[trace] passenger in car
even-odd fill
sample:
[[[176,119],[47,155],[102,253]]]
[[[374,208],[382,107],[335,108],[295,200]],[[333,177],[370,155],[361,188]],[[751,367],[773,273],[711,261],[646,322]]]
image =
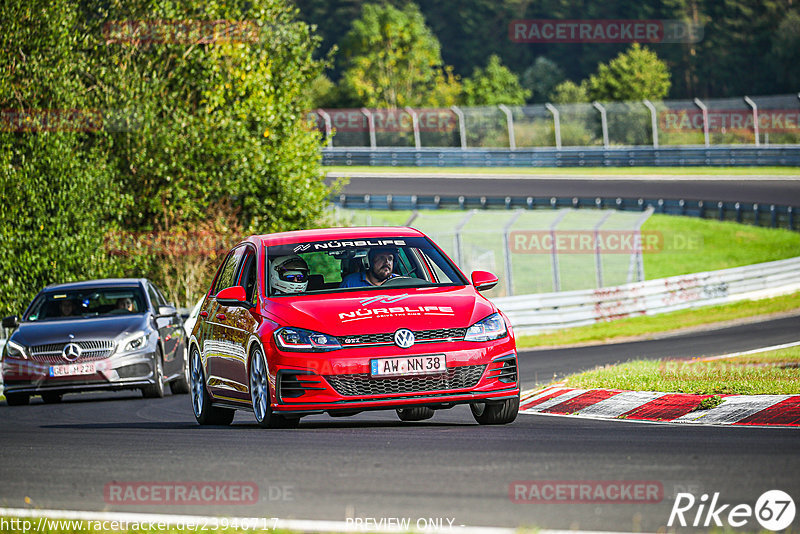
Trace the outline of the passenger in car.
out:
[[[368,270],[364,272],[357,272],[351,273],[345,276],[340,285],[341,288],[378,286],[381,285],[386,281],[399,275],[393,274],[395,253],[396,249],[386,248],[371,248],[368,254]]]
[[[59,302],[59,311],[61,316],[71,316],[76,314],[76,307],[74,302],[70,299],[65,299]]]
[[[124,310],[128,312],[135,312],[135,307],[133,301],[129,298],[125,297],[117,300],[116,305],[118,310]]]
[[[296,255],[290,255],[277,258],[271,262],[269,280],[273,291],[278,294],[292,294],[305,292],[308,284],[309,270],[307,263],[300,257]]]

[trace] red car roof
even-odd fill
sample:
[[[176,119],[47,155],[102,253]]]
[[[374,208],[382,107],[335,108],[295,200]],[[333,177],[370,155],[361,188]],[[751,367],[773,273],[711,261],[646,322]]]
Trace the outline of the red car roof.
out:
[[[407,227],[354,227],[350,228],[332,228],[304,230],[252,236],[249,240],[260,241],[263,246],[271,246],[289,243],[299,243],[330,239],[342,240],[346,239],[400,237],[418,237],[425,236],[418,230]]]

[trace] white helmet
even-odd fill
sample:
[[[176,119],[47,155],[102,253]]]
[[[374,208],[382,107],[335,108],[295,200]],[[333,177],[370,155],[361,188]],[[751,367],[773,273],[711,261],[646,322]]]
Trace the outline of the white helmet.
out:
[[[284,294],[301,293],[305,291],[308,283],[308,267],[306,262],[300,257],[296,255],[289,255],[276,258],[271,262],[269,279],[272,288],[277,291]]]

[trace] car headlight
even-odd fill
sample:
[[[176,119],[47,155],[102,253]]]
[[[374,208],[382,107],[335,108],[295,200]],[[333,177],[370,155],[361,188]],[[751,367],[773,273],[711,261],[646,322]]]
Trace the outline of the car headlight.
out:
[[[127,337],[121,341],[120,345],[122,348],[122,352],[129,352],[139,350],[145,347],[147,343],[147,334],[144,332],[139,332]]]
[[[303,352],[314,351],[328,351],[342,349],[341,345],[335,337],[321,333],[293,327],[285,327],[275,331],[275,339],[277,344],[280,349],[288,351],[299,351]]]
[[[499,313],[495,313],[478,322],[468,328],[464,340],[467,341],[487,341],[501,338],[507,336],[507,328],[505,322]]]
[[[27,352],[26,348],[22,345],[13,341],[9,340],[6,345],[7,349],[7,353],[9,357],[20,359],[27,359]]]

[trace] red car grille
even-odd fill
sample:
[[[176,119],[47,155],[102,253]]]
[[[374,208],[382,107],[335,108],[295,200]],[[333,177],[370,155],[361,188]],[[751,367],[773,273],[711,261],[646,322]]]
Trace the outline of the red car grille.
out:
[[[463,340],[466,332],[466,328],[452,328],[448,329],[439,329],[414,331],[415,343],[442,341],[440,342],[458,341]],[[367,334],[361,335],[341,336],[337,338],[342,346],[358,346],[369,345],[394,344],[394,332],[390,333]]]
[[[114,343],[110,340],[99,340],[95,341],[81,341],[75,342],[81,349],[81,356],[75,361],[90,361],[104,359],[111,355],[114,349]],[[31,361],[50,363],[65,363],[66,360],[62,357],[64,347],[68,343],[59,343],[55,344],[50,344],[34,346],[30,348]]]
[[[328,376],[324,377],[341,396],[356,396],[385,395],[403,393],[411,393],[472,388],[478,383],[487,365],[476,365],[455,367],[448,369],[446,373],[432,376],[380,378],[373,378],[368,374],[357,374]]]

